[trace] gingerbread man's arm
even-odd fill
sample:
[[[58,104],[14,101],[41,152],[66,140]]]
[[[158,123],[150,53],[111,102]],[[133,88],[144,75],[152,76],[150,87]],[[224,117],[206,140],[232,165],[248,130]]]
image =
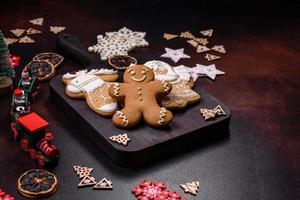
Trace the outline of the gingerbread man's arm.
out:
[[[157,90],[156,94],[158,95],[163,94],[161,95],[166,95],[170,93],[172,89],[172,85],[167,81],[156,80],[152,81],[151,83],[148,83],[152,86],[150,87],[157,88]]]
[[[112,83],[110,86],[109,90],[109,94],[112,98],[117,99],[119,99],[126,96],[125,93],[125,91],[126,83]]]

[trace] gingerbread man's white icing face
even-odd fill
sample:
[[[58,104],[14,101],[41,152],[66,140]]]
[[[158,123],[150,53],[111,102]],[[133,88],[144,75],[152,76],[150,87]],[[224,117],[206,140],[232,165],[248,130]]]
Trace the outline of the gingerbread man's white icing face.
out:
[[[142,65],[135,65],[135,66],[128,67],[124,73],[124,82],[129,83],[138,83],[138,82],[142,83],[146,83],[154,80],[154,74],[151,69]]]

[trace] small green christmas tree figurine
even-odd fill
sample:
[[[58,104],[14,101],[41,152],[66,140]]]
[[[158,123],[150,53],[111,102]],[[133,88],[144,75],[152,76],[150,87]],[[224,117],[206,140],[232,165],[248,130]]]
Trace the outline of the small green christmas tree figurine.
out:
[[[9,51],[4,39],[4,37],[0,29],[0,94],[3,94],[9,92],[12,88],[12,81],[11,79],[15,76],[15,72],[14,69],[11,64],[9,57]]]

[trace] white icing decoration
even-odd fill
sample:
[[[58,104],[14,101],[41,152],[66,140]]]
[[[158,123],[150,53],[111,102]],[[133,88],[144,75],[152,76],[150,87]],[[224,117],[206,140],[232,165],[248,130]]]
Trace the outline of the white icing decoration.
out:
[[[166,108],[162,107],[160,111],[160,117],[159,115],[160,120],[158,122],[159,125],[162,125],[163,122],[165,122],[164,117],[165,117],[167,112]]]
[[[143,64],[146,65],[144,66],[151,68],[153,71],[155,75],[155,79],[158,80],[173,81],[177,80],[177,79],[179,76],[169,64],[162,61],[156,60],[151,60],[153,61],[149,61]],[[165,74],[159,74],[154,71],[159,70],[159,68],[161,68],[167,70],[167,73]]]
[[[93,91],[104,84],[105,82],[97,76],[93,75],[81,75],[76,78],[72,79],[72,81],[68,84],[67,89],[69,91],[73,93],[78,93],[78,90],[82,91],[80,92],[84,92],[88,93]]]
[[[162,81],[163,87],[164,87],[164,91],[167,92],[170,88],[168,84],[168,82],[164,81]]]
[[[117,74],[117,71],[116,70],[108,69],[100,68],[102,69],[93,69],[89,71],[87,70],[80,70],[74,73],[67,73],[63,75],[63,79],[67,79],[66,80],[75,78],[79,76],[86,75],[110,75]]]
[[[127,126],[129,122],[127,118],[123,113],[122,111],[116,111],[116,113],[118,116],[118,117],[122,119],[123,123],[123,127],[126,127]]]
[[[75,86],[71,85],[67,85],[66,90],[72,93],[77,94],[82,92],[83,91],[79,88]]]
[[[120,84],[119,83],[115,83],[113,87],[113,91],[115,96],[119,96],[119,92],[120,88],[119,89]]]
[[[191,73],[190,75],[188,68],[189,70],[189,68],[183,65],[179,65],[181,66],[174,67],[174,71],[179,75],[179,77],[177,81],[181,81],[180,80],[188,82],[191,78]]]
[[[146,76],[147,75],[144,75],[140,78],[136,78],[132,76],[130,78],[135,81],[137,82],[141,82],[145,80]]]
[[[105,112],[112,112],[116,110],[117,108],[118,107],[116,102],[112,102],[114,103],[106,104],[97,109],[100,111]]]

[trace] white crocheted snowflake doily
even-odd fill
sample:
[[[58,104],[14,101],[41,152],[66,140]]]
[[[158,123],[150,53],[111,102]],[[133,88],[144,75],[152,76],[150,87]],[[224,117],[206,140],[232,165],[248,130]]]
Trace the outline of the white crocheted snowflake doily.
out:
[[[106,60],[110,57],[117,55],[128,55],[128,52],[132,50],[137,47],[144,47],[149,45],[149,43],[144,39],[147,33],[143,32],[135,32],[125,27],[118,31],[112,32],[106,32],[104,37],[103,35],[97,35],[97,44],[96,44],[92,46],[88,47],[88,51],[100,54],[101,60]]]

